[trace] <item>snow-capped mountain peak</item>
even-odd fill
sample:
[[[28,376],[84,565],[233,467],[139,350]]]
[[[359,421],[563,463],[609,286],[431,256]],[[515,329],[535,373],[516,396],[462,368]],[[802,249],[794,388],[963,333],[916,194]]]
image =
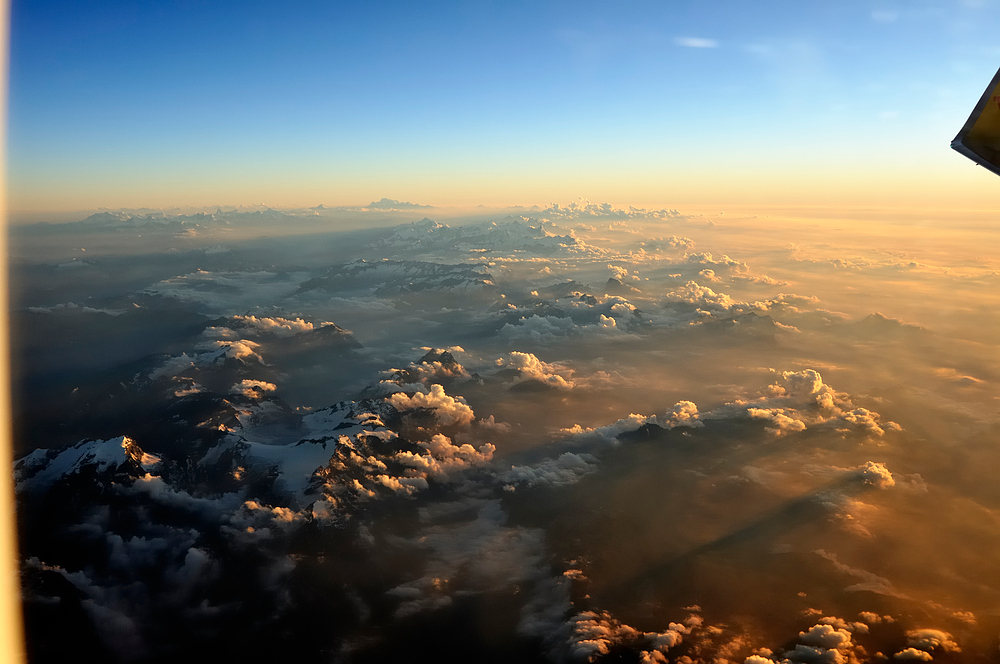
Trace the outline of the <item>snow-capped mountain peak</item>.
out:
[[[39,449],[15,462],[14,471],[18,491],[43,491],[71,476],[87,471],[97,474],[126,475],[133,478],[143,475],[160,461],[159,457],[145,452],[128,436],[121,436],[106,440],[85,440],[63,450]]]

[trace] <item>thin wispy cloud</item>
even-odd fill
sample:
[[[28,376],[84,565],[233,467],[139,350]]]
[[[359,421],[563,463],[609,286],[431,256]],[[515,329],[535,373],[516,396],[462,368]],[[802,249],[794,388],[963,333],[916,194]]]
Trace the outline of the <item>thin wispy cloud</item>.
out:
[[[680,46],[692,48],[717,48],[719,44],[718,40],[704,38],[690,37],[680,37],[675,39],[675,43]]]
[[[899,13],[895,11],[885,10],[874,10],[871,15],[873,21],[881,23],[894,23],[899,17]]]

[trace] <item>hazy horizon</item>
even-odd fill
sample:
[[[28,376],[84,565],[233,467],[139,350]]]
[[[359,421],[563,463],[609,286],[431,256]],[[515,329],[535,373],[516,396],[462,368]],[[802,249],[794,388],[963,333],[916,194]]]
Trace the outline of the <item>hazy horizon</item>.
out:
[[[59,1],[13,3],[9,148],[10,209],[30,212],[101,208],[263,202],[276,207],[361,204],[384,196],[444,206],[470,206],[585,199],[623,204],[888,205],[974,208],[991,206],[998,182],[947,148],[998,66],[991,35],[1000,21],[1000,8],[986,0],[929,0],[915,4],[853,0],[836,4],[769,1],[762,4],[628,2],[610,11],[600,3],[437,3],[419,8],[393,2],[375,10],[310,2],[288,13],[259,2],[173,8],[120,2],[85,8]]]

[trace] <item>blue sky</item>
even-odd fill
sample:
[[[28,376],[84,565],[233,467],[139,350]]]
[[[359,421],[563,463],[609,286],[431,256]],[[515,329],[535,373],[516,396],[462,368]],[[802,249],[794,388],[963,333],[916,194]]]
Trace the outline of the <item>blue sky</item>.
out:
[[[1000,5],[988,0],[884,2],[684,1],[576,3],[459,2],[455,3],[55,2],[13,0],[9,150],[12,205],[27,209],[111,206],[267,202],[275,204],[359,203],[373,196],[413,197],[442,204],[484,202],[541,202],[571,195],[605,198],[711,196],[712,191],[752,189],[761,177],[772,183],[772,198],[781,199],[780,178],[791,177],[810,191],[824,181],[863,188],[874,172],[894,178],[970,178],[966,186],[991,188],[992,180],[970,168],[947,146],[1000,63]]]

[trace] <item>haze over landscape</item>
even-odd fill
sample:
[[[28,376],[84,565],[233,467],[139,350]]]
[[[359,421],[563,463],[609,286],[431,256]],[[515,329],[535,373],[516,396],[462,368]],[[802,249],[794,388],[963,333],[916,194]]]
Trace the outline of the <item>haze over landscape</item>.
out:
[[[1000,661],[1000,353],[1000,243],[995,178],[947,149],[997,66],[998,5],[988,2],[732,3],[515,4],[467,3],[353,9],[336,3],[279,11],[266,5],[13,3],[10,163],[14,451],[28,661],[577,662],[812,664]]]

